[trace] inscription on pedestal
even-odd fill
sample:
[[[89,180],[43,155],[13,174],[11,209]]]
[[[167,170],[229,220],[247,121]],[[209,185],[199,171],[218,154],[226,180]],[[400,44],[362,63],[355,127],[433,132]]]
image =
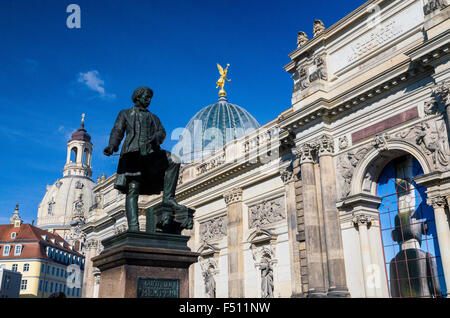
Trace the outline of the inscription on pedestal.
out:
[[[139,278],[137,288],[137,298],[180,298],[180,279],[165,279],[143,278]]]

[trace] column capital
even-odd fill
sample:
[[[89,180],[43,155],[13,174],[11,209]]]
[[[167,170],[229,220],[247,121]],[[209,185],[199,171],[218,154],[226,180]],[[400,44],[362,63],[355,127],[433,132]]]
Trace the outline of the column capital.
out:
[[[333,155],[334,153],[334,141],[332,137],[328,135],[324,134],[324,135],[317,139],[316,144],[317,144],[318,154],[319,158],[320,156],[329,155]]]
[[[95,250],[99,248],[99,242],[100,244],[99,240],[93,239],[88,239],[86,242],[85,246],[86,250]]]
[[[370,227],[372,223],[375,219],[371,215],[367,214],[357,214],[353,217],[352,221],[355,227],[359,228],[361,226],[365,226],[368,228]]]
[[[439,195],[429,198],[428,197],[427,203],[435,208],[444,208],[446,204],[446,199],[447,201],[448,195],[447,197],[440,195]]]
[[[316,147],[316,143],[306,143],[296,148],[294,151],[295,156],[299,159],[299,164],[301,165],[305,163],[314,163],[313,152]]]
[[[235,188],[233,189],[228,191],[223,194],[224,199],[227,206],[234,203],[241,202],[242,200],[242,196],[243,192],[242,188]]]

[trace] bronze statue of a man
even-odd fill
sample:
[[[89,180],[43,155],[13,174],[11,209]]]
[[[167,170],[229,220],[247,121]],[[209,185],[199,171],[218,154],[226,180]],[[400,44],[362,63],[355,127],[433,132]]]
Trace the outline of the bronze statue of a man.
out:
[[[147,87],[139,87],[133,92],[132,99],[135,105],[128,109],[120,111],[110,135],[109,144],[104,150],[104,155],[109,156],[118,151],[120,143],[126,133],[120,156],[114,188],[126,195],[126,213],[129,231],[139,231],[138,218],[138,198],[140,194],[146,195],[159,194],[163,190],[163,204],[174,209],[184,208],[175,201],[175,193],[180,167],[180,160],[167,151],[162,150],[160,146],[166,137],[166,132],[158,117],[147,110],[153,96],[153,91]]]

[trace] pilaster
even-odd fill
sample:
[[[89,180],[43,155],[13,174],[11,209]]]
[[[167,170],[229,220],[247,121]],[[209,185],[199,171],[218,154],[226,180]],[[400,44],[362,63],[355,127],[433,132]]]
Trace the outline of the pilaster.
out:
[[[228,294],[230,298],[241,298],[245,297],[244,282],[244,266],[243,237],[243,224],[242,215],[243,211],[242,204],[242,196],[243,190],[240,188],[235,188],[225,193],[223,197],[227,206],[228,222],[227,226],[228,252]]]

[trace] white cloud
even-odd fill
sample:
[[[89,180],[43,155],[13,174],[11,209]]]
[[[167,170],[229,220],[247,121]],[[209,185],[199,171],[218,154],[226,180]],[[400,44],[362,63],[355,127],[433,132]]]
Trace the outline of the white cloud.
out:
[[[104,80],[101,79],[100,76],[99,72],[96,70],[92,70],[85,73],[80,73],[79,75],[78,82],[85,84],[87,87],[93,91],[97,92],[102,98],[114,98],[117,96],[114,94],[107,94],[104,87]]]

